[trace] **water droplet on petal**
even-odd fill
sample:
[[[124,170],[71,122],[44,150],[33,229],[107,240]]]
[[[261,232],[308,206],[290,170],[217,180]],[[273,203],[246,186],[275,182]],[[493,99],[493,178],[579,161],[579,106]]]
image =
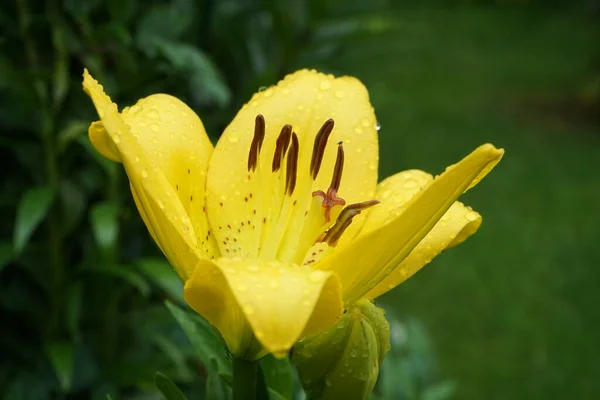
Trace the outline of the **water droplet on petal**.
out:
[[[344,91],[339,90],[335,92],[335,96],[336,98],[341,99],[343,98],[345,94]]]
[[[238,135],[234,134],[230,134],[228,137],[229,141],[233,143],[237,143],[239,141],[240,137]]]
[[[246,305],[242,308],[244,308],[244,313],[245,311],[246,315],[250,315],[254,314],[255,310],[255,308],[251,305]],[[257,335],[258,337],[258,332],[255,332]]]
[[[158,133],[160,130],[160,128],[158,124],[154,123],[153,122],[150,126],[150,128],[153,132]]]
[[[266,90],[268,88],[265,86],[260,86],[258,89],[259,92],[262,92]]]
[[[267,98],[272,96],[274,91],[272,90],[274,89],[270,88],[266,90],[265,90],[263,94],[264,97],[268,97]]]
[[[143,178],[147,178],[148,174],[147,170],[146,169],[142,169],[141,174],[141,175]]]
[[[159,114],[155,109],[151,110],[147,113],[147,117],[150,118],[155,119],[159,118]]]
[[[327,80],[321,82],[320,87],[321,90],[329,90],[332,86],[331,82]]]
[[[378,132],[381,128],[381,125],[378,120],[376,123],[376,129]]]
[[[407,189],[414,188],[415,188],[418,186],[418,182],[414,179],[409,179],[404,183],[403,187]]]
[[[473,211],[470,211],[465,214],[465,218],[469,221],[474,221],[478,218],[478,214],[477,213]]]

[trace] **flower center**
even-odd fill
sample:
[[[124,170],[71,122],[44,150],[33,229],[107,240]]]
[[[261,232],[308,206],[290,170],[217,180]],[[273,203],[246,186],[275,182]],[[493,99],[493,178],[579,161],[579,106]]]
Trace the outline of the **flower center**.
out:
[[[260,114],[255,117],[254,135],[249,149],[247,166],[249,179],[258,181],[261,187],[259,200],[262,223],[255,235],[258,257],[265,260],[273,259],[300,264],[311,264],[319,260],[328,250],[335,247],[354,217],[363,211],[379,203],[375,200],[347,205],[345,200],[338,195],[342,180],[344,164],[344,150],[342,141],[337,144],[337,152],[330,185],[326,190],[312,191],[311,186],[319,175],[328,141],[335,124],[333,118],[325,121],[316,135],[313,146],[309,172],[310,179],[299,178],[298,161],[300,149],[298,137],[291,125],[287,124],[282,127],[275,143],[272,162],[267,164],[259,162],[265,136],[265,118]],[[264,171],[264,165],[271,165],[271,171]]]

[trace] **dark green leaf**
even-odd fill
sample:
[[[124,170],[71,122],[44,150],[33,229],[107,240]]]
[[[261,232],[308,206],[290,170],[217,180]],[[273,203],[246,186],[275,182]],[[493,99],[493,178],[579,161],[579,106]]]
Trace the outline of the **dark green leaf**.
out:
[[[153,5],[141,18],[136,34],[136,40],[138,48],[142,51],[151,56],[155,56],[157,48],[156,45],[162,39],[173,40],[180,38],[193,21],[193,3],[189,0],[177,0],[168,5]]]
[[[150,287],[146,280],[134,270],[131,266],[123,265],[102,265],[104,266],[90,267],[86,268],[82,271],[96,273],[121,278],[139,291],[143,296],[147,297],[150,293]]]
[[[218,367],[215,360],[212,360],[212,368],[207,368],[208,374],[207,373],[206,390],[206,400],[224,400],[227,398],[225,393],[224,382],[220,379],[220,375],[216,371]]]
[[[293,398],[291,397],[286,397],[282,395],[276,391],[270,388],[268,389],[269,399],[270,400],[288,400]]]
[[[217,373],[222,374],[232,374],[231,361],[228,356],[224,345],[208,322],[199,315],[188,311],[186,311],[170,302],[166,300],[165,304],[179,324],[195,349],[200,359],[208,370],[215,368]]]
[[[427,387],[422,394],[421,400],[443,400],[450,399],[454,394],[456,390],[456,384],[451,381],[444,381]]]
[[[167,40],[158,40],[157,47],[162,55],[166,58],[177,71],[187,74],[194,96],[198,98],[205,103],[215,103],[222,107],[226,106],[229,102],[231,98],[231,93],[220,72],[211,59],[203,52],[200,49],[188,44],[175,42]]]
[[[64,7],[73,17],[78,19],[83,18],[90,14],[93,11],[101,4],[101,0],[63,0]]]
[[[186,355],[182,350],[182,348],[172,341],[167,337],[163,335],[158,334],[153,336],[153,340],[157,347],[161,349],[164,354],[172,360],[176,367],[177,372],[177,376],[181,379],[192,379],[193,375],[186,363]]]
[[[150,281],[166,292],[170,297],[181,304],[185,303],[183,299],[183,283],[169,263],[164,260],[158,259],[141,259],[135,264]]]
[[[155,384],[158,390],[164,395],[167,400],[186,400],[186,397],[183,393],[168,377],[161,373],[157,372],[154,378]]]
[[[14,229],[13,244],[16,252],[20,253],[28,242],[34,231],[46,216],[55,197],[56,190],[49,186],[40,186],[29,189],[22,198],[18,206],[15,226]]]
[[[279,359],[270,354],[260,359],[260,367],[262,370],[265,382],[268,388],[278,393],[282,398],[289,399],[293,398],[294,388],[293,370],[288,357],[281,359]]]
[[[9,242],[5,241],[1,241],[3,242],[0,242],[0,271],[13,260],[14,252],[13,245]]]
[[[74,364],[73,360],[74,350],[72,343],[68,342],[54,342],[48,344],[45,348],[47,357],[48,357],[52,364],[61,387],[64,392],[68,392],[70,390],[72,381]]]
[[[88,128],[90,124],[90,121],[74,120],[70,120],[66,125],[57,135],[58,146],[58,150],[61,154],[71,142],[78,139],[87,133]]]
[[[88,136],[84,135],[85,136],[80,136],[77,140],[87,151],[103,168],[107,173],[111,176],[115,175],[117,168],[117,164],[107,159],[98,153],[92,144]]]
[[[68,290],[66,308],[66,321],[69,332],[74,340],[79,338],[80,333],[79,330],[79,322],[81,314],[83,284],[79,281],[72,284]]]
[[[113,253],[117,238],[119,228],[118,221],[118,209],[116,205],[108,202],[106,202],[95,205],[90,212],[90,220],[94,236],[99,247],[104,251],[110,254]]]
[[[81,220],[84,213],[87,202],[87,196],[84,190],[70,180],[61,181],[60,190],[61,207],[63,216],[62,223],[63,235],[68,235],[77,225]]]

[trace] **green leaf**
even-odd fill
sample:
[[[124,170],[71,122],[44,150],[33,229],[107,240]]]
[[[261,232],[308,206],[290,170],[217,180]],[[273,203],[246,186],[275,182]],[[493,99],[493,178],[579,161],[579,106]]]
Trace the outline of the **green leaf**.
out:
[[[148,283],[145,279],[129,266],[125,265],[112,265],[108,265],[96,266],[83,269],[84,272],[89,272],[112,276],[122,279],[134,287],[146,298],[150,293],[150,287]]]
[[[183,297],[183,283],[169,263],[160,259],[148,258],[139,260],[136,265],[148,279],[168,294],[173,299],[181,304],[185,304]]]
[[[142,16],[136,32],[136,39],[137,47],[143,52],[150,56],[155,56],[157,48],[156,45],[161,39],[175,40],[181,37],[193,21],[194,11],[193,3],[189,0],[177,0],[168,5],[154,5]]]
[[[212,360],[212,367],[207,369],[208,373],[206,383],[206,394],[205,396],[207,400],[224,400],[227,398],[225,392],[224,383],[220,376],[216,371],[218,367],[215,360]]]
[[[194,96],[206,103],[215,103],[221,107],[225,107],[231,101],[231,93],[225,81],[217,67],[211,59],[203,52],[200,49],[188,44],[176,42],[168,40],[159,40],[156,44],[161,53],[171,64],[176,70],[187,75],[190,81],[190,85]]]
[[[0,241],[0,271],[11,262],[14,256],[14,253],[13,246],[10,242],[6,241],[2,241],[1,243]]]
[[[164,395],[167,400],[186,400],[186,397],[183,393],[168,377],[161,373],[157,372],[154,378],[155,384],[158,390]]]
[[[118,165],[114,162],[107,159],[101,155],[96,150],[93,146],[88,136],[84,135],[85,136],[80,136],[77,140],[81,146],[85,148],[85,149],[97,162],[107,173],[109,176],[113,176],[117,173],[117,169]]]
[[[176,367],[177,375],[180,379],[185,380],[194,379],[191,371],[186,362],[186,354],[182,350],[182,348],[168,338],[167,336],[157,334],[153,336],[153,341],[156,345],[165,355],[171,359]]]
[[[75,140],[77,140],[86,134],[90,123],[89,121],[77,120],[70,120],[66,125],[57,135],[57,142],[59,154],[60,153],[64,152],[69,144]]]
[[[61,206],[63,218],[61,222],[63,233],[63,235],[68,235],[80,222],[85,210],[87,203],[87,196],[85,190],[71,181],[72,180],[65,180],[61,182],[59,195],[61,200]]]
[[[81,315],[82,296],[83,286],[82,281],[78,281],[71,284],[68,290],[66,308],[65,312],[66,314],[66,321],[69,332],[74,340],[78,339],[80,335],[79,326],[79,322]]]
[[[260,367],[262,370],[265,382],[269,389],[279,394],[281,398],[288,399],[293,398],[294,388],[293,370],[288,357],[282,359],[278,359],[270,354],[260,359]]]
[[[99,247],[106,253],[111,254],[114,252],[116,242],[119,228],[118,221],[118,207],[111,203],[106,202],[95,205],[90,212],[90,219],[94,236]]]
[[[30,189],[24,194],[18,206],[14,230],[13,241],[14,248],[16,253],[20,253],[25,247],[33,233],[46,216],[53,202],[56,193],[55,189],[49,186],[39,186]]]
[[[232,370],[231,361],[221,340],[208,322],[199,315],[188,311],[186,311],[170,302],[166,301],[165,303],[167,307],[177,321],[195,349],[201,361],[209,372],[214,368],[219,375],[226,374],[232,375]]]
[[[276,391],[270,388],[268,389],[269,399],[270,400],[288,400],[293,398],[291,397],[286,397],[282,395]]]
[[[72,343],[68,342],[53,342],[45,346],[46,354],[53,366],[57,377],[63,392],[67,392],[70,390],[73,376],[74,356],[74,349]]]
[[[456,390],[456,384],[451,381],[444,381],[428,387],[422,392],[421,400],[443,400],[450,399],[454,394]]]

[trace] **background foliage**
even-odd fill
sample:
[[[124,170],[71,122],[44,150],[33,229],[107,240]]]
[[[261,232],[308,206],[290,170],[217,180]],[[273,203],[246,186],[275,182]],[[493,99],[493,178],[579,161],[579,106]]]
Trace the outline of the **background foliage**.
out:
[[[169,391],[169,380],[154,374],[160,370],[188,394],[207,393],[218,399],[227,393],[228,362],[218,349],[202,321],[182,309],[181,284],[148,237],[129,196],[126,180],[120,168],[97,156],[86,137],[87,125],[96,117],[80,86],[82,69],[87,66],[120,104],[130,104],[149,93],[166,92],[180,97],[197,111],[214,140],[251,93],[306,65],[339,74],[357,75],[367,84],[381,124],[381,177],[407,167],[438,171],[485,140],[507,148],[507,157],[484,185],[467,198],[487,219],[481,231],[471,242],[453,250],[382,300],[394,319],[394,352],[387,359],[376,393],[379,398],[425,399],[462,398],[595,398],[599,393],[596,337],[600,334],[598,307],[600,195],[600,143],[599,128],[600,54],[597,1],[393,1],[177,0],[166,1],[118,0],[15,0],[0,5],[0,154],[6,167],[2,169],[0,245],[0,393],[7,399],[87,398],[159,396],[156,387]],[[299,392],[289,365],[266,361],[263,367],[265,383],[285,382],[277,391],[288,398]],[[433,361],[433,347],[439,350],[439,366]]]

